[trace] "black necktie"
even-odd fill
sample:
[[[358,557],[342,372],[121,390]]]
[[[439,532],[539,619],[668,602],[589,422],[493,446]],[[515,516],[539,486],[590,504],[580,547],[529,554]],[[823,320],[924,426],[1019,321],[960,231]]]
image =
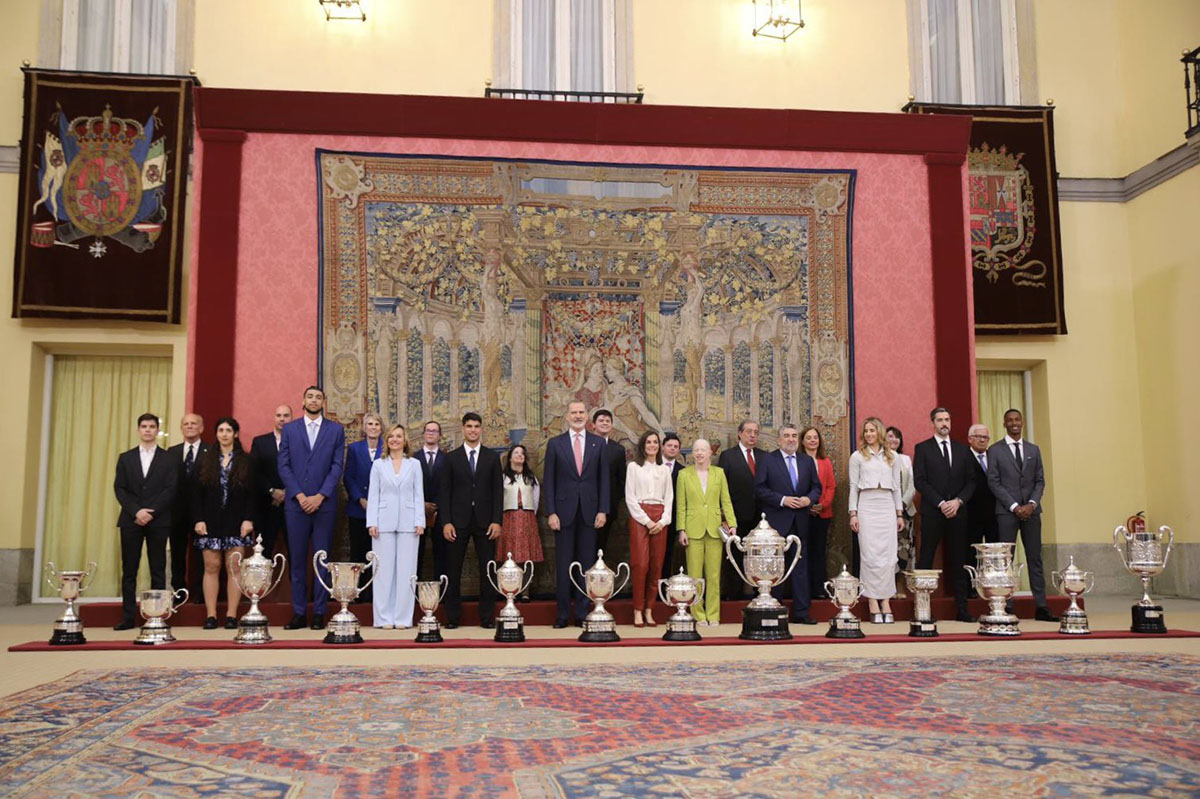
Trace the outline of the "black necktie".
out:
[[[471,473],[474,474],[476,470],[476,453],[474,449],[469,452],[469,464]]]
[[[1020,446],[1020,442],[1014,442],[1013,446],[1014,450],[1014,454],[1019,468],[1021,468],[1023,463],[1021,451]]]
[[[950,455],[948,448],[948,443],[942,440],[941,445],[943,457],[948,467],[951,465]]]
[[[194,445],[188,444],[186,455],[184,462],[185,470],[185,475],[190,478],[192,476],[194,464]]]

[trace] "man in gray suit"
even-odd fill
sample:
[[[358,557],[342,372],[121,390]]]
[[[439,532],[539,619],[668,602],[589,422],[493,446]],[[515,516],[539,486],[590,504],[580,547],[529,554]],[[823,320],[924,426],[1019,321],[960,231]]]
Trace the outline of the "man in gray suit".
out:
[[[1037,608],[1035,618],[1040,621],[1058,621],[1047,608],[1041,549],[1041,501],[1045,486],[1042,458],[1038,446],[1022,439],[1023,419],[1021,412],[1010,408],[1004,413],[1005,438],[990,447],[987,452],[988,485],[996,499],[995,509],[999,541],[1014,544],[1020,531],[1025,553],[1031,587]]]

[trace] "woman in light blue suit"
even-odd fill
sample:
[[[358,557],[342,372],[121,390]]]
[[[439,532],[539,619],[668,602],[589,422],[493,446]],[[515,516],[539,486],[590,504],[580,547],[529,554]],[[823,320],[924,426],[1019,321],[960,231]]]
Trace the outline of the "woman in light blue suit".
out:
[[[410,584],[411,578],[416,572],[420,538],[424,531],[425,513],[422,469],[416,459],[408,457],[407,433],[402,425],[394,425],[386,435],[387,455],[372,464],[367,498],[366,521],[376,559],[373,607],[374,627],[385,629],[407,629],[413,623],[414,595]]]

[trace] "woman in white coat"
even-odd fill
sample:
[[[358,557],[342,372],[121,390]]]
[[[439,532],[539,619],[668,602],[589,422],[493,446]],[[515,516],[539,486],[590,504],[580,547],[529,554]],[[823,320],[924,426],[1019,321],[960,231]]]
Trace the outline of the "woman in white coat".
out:
[[[373,608],[374,627],[385,629],[407,629],[412,623],[414,608],[414,595],[410,584],[411,578],[416,572],[420,538],[424,531],[425,513],[422,469],[416,459],[408,457],[407,433],[402,425],[394,425],[386,435],[387,456],[373,461],[370,474],[366,515],[366,524],[372,540],[372,549],[376,557]]]
[[[849,510],[851,531],[858,536],[861,554],[860,577],[873,623],[892,623],[894,619],[889,600],[896,593],[895,574],[897,563],[897,532],[904,524],[901,488],[901,468],[899,459],[886,445],[884,425],[877,417],[865,419],[862,427],[859,449],[852,453],[849,460]]]

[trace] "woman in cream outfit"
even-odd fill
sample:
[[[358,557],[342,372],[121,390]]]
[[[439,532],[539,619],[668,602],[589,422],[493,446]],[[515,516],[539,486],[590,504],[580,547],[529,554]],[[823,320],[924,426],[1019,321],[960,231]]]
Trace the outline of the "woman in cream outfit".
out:
[[[376,557],[374,588],[373,617],[374,626],[383,629],[411,627],[414,608],[414,595],[409,581],[416,571],[420,537],[424,531],[425,513],[422,469],[416,459],[407,456],[407,440],[405,428],[395,424],[386,435],[387,456],[374,461],[371,467],[365,523],[372,538],[372,549]]]
[[[897,560],[897,532],[904,524],[901,494],[901,462],[886,445],[884,424],[877,418],[871,417],[864,421],[860,437],[860,447],[851,456],[849,462],[849,510],[851,531],[858,535],[861,554],[860,576],[864,594],[868,599],[872,623],[893,623],[889,599],[896,593],[895,575]]]

